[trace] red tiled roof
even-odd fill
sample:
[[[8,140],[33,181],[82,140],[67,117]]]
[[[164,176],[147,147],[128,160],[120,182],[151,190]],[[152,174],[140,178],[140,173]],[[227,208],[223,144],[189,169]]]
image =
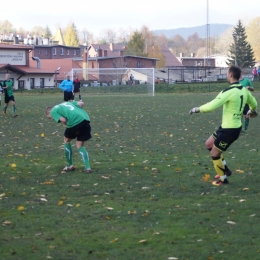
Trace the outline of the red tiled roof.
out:
[[[26,72],[27,73],[34,73],[49,74],[54,74],[54,71],[42,69],[42,68],[33,67],[18,65],[13,66],[21,70]]]
[[[38,73],[43,74],[54,74],[54,72],[52,71],[48,71],[46,70],[33,67],[31,67],[23,65],[16,65],[4,64],[0,64],[0,69],[5,69],[5,68],[10,70],[17,71],[22,72],[20,73],[29,74],[27,73],[34,74]]]
[[[167,46],[163,45],[161,45],[161,51],[165,58],[165,67],[179,66],[183,66],[179,61],[169,49]]]
[[[29,50],[33,49],[33,46],[24,45],[16,44],[10,44],[0,43],[0,49],[16,49]]]
[[[58,80],[64,79],[64,75],[65,75],[75,68],[81,68],[81,66],[73,60],[70,58],[66,58],[62,59],[40,59],[41,69],[51,71],[54,73],[60,67],[57,77]],[[31,59],[29,61],[30,66],[36,68],[37,68],[37,62]]]

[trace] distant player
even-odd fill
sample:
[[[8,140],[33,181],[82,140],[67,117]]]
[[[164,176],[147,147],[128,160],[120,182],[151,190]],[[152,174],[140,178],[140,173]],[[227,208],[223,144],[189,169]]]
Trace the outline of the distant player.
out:
[[[245,104],[245,108],[244,106],[242,121],[243,121],[243,116],[244,118],[244,133],[247,133],[248,128],[249,124],[249,118],[250,118],[247,114],[248,110],[249,112],[249,108],[248,104]],[[244,87],[248,89],[250,91],[254,91],[254,87],[252,85],[251,81],[247,78],[243,78],[240,80],[240,84]]]
[[[76,76],[73,82],[74,87],[73,94],[74,92],[74,97],[75,99],[75,95],[78,94],[80,102],[81,101],[82,101],[81,97],[80,88],[80,79],[79,81],[78,76]]]
[[[70,80],[70,76],[68,74],[66,77],[67,79],[62,81],[59,86],[60,89],[64,91],[64,101],[70,101],[74,100],[73,89],[73,82],[74,81]]]
[[[13,82],[10,78],[10,75],[8,74],[5,75],[5,79],[2,83],[2,89],[4,90],[5,96],[5,103],[3,111],[3,114],[6,115],[6,111],[10,101],[11,101],[12,105],[13,118],[14,117],[19,116],[16,114],[15,99],[13,93]]]
[[[249,104],[250,109],[247,114],[249,117],[257,117],[256,107],[257,109],[257,102],[250,92],[239,83],[239,79],[241,78],[241,69],[237,66],[232,65],[229,69],[227,75],[228,82],[232,85],[220,92],[214,100],[199,107],[195,107],[190,110],[190,114],[197,113],[205,113],[210,112],[222,106],[223,108],[222,123],[218,130],[211,135],[205,143],[206,147],[210,152],[217,175],[214,177],[219,180],[213,182],[213,184],[218,186],[229,183],[227,177],[232,174],[227,166],[222,154],[232,143],[238,139],[241,131],[242,125],[241,119],[244,107],[246,103]]]
[[[72,150],[71,141],[76,138],[76,146],[85,166],[85,173],[91,173],[91,171],[88,153],[84,147],[84,142],[91,138],[91,133],[90,118],[87,112],[82,108],[84,104],[83,102],[78,102],[74,101],[72,102],[65,102],[60,104],[53,107],[48,107],[46,110],[46,115],[48,118],[52,118],[55,122],[59,123],[60,122],[66,125],[66,129],[64,133],[64,151],[67,163],[67,166],[62,170],[67,171],[73,171],[74,169],[72,158]]]

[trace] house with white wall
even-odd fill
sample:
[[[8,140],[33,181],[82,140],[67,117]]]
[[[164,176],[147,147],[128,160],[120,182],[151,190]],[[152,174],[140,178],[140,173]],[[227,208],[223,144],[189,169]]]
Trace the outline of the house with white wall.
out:
[[[4,81],[6,73],[10,74],[10,78],[14,81],[14,89],[28,89],[50,87],[54,87],[54,79],[55,71],[51,71],[41,68],[40,59],[36,57],[31,56],[31,52],[34,46],[23,45],[17,44],[12,44],[0,43],[0,82]],[[30,66],[29,61],[32,58],[38,65],[35,67]]]

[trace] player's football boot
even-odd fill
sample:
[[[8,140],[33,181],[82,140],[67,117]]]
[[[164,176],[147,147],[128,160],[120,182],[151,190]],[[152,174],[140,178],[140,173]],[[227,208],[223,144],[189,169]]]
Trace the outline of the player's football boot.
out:
[[[64,166],[66,167],[62,170],[65,171],[73,171],[75,169],[73,165],[69,166]]]
[[[6,111],[4,109],[3,114],[4,115],[6,115]]]
[[[223,181],[222,182],[220,178],[219,180],[215,181],[212,182],[213,185],[217,186],[226,185],[224,184],[229,184],[229,181],[227,179],[223,179],[225,180]]]
[[[86,169],[85,172],[86,173],[92,173],[92,170],[89,168],[90,169]]]
[[[14,113],[13,117],[17,117],[19,115],[15,114]]]

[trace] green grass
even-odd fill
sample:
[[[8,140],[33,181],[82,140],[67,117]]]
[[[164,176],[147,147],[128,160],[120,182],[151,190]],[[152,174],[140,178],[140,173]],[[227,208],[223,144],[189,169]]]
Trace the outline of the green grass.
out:
[[[203,145],[205,141],[221,122],[221,109],[209,114],[188,114],[190,109],[211,100],[217,94],[208,90],[201,94],[193,89],[181,95],[182,89],[174,88],[167,94],[158,94],[154,97],[143,95],[129,94],[124,96],[102,95],[88,95],[83,91],[83,100],[91,118],[92,139],[86,143],[93,173],[88,175],[83,172],[84,168],[75,146],[73,145],[75,172],[62,173],[62,169],[66,164],[62,148],[64,127],[51,120],[46,119],[44,115],[45,107],[62,102],[62,94],[54,90],[15,93],[19,117],[11,118],[11,109],[9,107],[5,118],[1,113],[0,138],[1,142],[0,159],[0,223],[0,259],[134,259],[166,259],[173,257],[180,259],[260,259],[259,194],[260,170],[258,148],[260,139],[258,118],[250,120],[249,134],[241,136],[224,155],[233,172],[228,186],[216,187],[210,183],[215,174],[209,154]],[[210,175],[210,181],[202,181],[206,173]],[[259,100],[259,93],[255,92],[255,96]],[[228,220],[237,224],[228,224]],[[10,164],[17,164],[14,169]],[[63,200],[62,206],[57,204]],[[21,205],[24,209],[18,210]]]

